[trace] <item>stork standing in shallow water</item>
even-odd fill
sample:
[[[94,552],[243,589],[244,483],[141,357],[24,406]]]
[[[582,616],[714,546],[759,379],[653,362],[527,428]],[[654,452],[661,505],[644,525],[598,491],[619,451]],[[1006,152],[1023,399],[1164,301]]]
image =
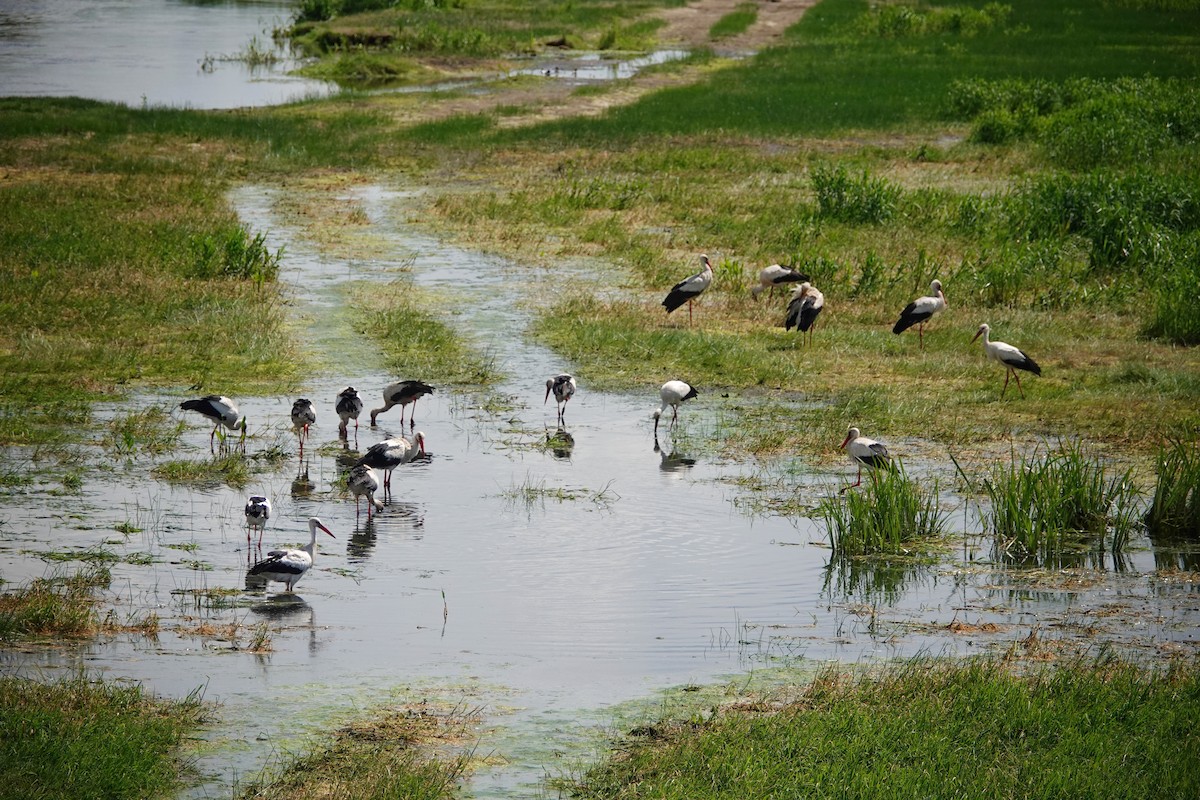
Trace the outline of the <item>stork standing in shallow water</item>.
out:
[[[401,405],[401,421],[402,427],[404,422],[404,407],[412,402],[413,408],[410,414],[410,428],[415,426],[415,420],[412,415],[415,414],[415,403],[420,397],[434,392],[434,387],[417,380],[405,380],[391,384],[384,389],[383,395],[385,406],[370,411],[371,426],[376,426],[376,417],[396,405]]]
[[[258,544],[261,548],[262,535],[265,530],[265,526],[271,515],[272,507],[268,497],[258,495],[254,495],[249,497],[244,509],[245,517],[247,521],[247,544],[251,544],[251,531],[257,527],[259,534]]]
[[[416,432],[410,441],[402,437],[392,438],[372,445],[364,455],[356,462],[355,467],[362,465],[384,470],[384,481],[385,495],[390,488],[392,472],[396,467],[414,460],[418,454],[425,456],[425,439],[422,432]]]
[[[684,401],[698,396],[697,390],[682,380],[672,380],[665,383],[660,389],[661,407],[655,411],[653,416],[655,424],[654,429],[656,438],[660,419],[668,407],[673,409],[672,428],[677,420],[678,408]]]
[[[891,458],[885,445],[881,443],[863,436],[857,427],[850,427],[845,439],[839,447],[846,449],[849,456],[858,468],[857,480],[855,484],[844,487],[839,492],[861,485],[862,467],[866,466],[874,470],[891,468]]]
[[[931,295],[918,298],[905,307],[893,328],[893,334],[899,334],[906,330],[914,325],[918,325],[920,349],[923,349],[923,325],[935,314],[948,306],[942,291],[942,285],[939,280],[932,280],[931,285]]]
[[[316,413],[312,402],[306,398],[300,398],[295,401],[290,413],[291,422],[298,438],[300,453],[302,458],[304,445],[308,437],[310,425],[316,423]]]
[[[357,436],[358,424],[358,419],[364,407],[364,403],[354,386],[346,386],[338,395],[334,408],[340,419],[339,434],[343,439],[348,437],[348,421],[352,418],[355,422]]]
[[[824,298],[822,293],[806,281],[793,291],[793,297],[789,304],[784,326],[786,331],[796,326],[810,344],[817,317],[824,308]]]
[[[368,518],[370,519],[373,509],[383,511],[384,503],[374,496],[380,485],[371,467],[365,464],[359,464],[352,468],[348,476],[347,487],[356,499],[356,518],[360,513],[360,501],[362,496],[366,496],[368,503]]]
[[[237,405],[227,397],[215,395],[209,395],[202,398],[189,400],[181,402],[179,407],[184,410],[196,411],[215,423],[210,439],[210,450],[214,449],[214,438],[222,424],[231,431],[241,430],[240,444],[244,445],[247,425],[245,416],[239,417],[239,411]],[[224,445],[224,435],[222,441]]]
[[[577,387],[575,379],[569,374],[564,373],[546,380],[546,394],[543,403],[548,402],[549,397],[552,392],[556,398],[557,416],[559,421],[563,423],[566,404],[573,396]]]
[[[713,280],[713,270],[709,258],[706,254],[701,254],[700,258],[704,266],[701,271],[678,283],[673,287],[662,303],[668,314],[680,307],[686,302],[689,310],[689,326],[692,322],[692,301],[700,296],[711,284]]]
[[[311,517],[308,522],[310,531],[310,543],[305,547],[298,549],[275,550],[269,551],[266,558],[250,567],[247,577],[266,582],[272,581],[286,583],[286,591],[291,592],[294,586],[312,566],[315,559],[317,528],[336,539],[335,535],[316,517]]]
[[[1033,359],[1017,348],[1004,342],[990,340],[990,326],[985,323],[980,326],[971,343],[982,336],[986,355],[1006,367],[1005,384],[1000,398],[1004,397],[1010,378],[1015,378],[1022,398],[1025,398],[1017,370],[1024,370],[1040,376],[1041,368]]]
[[[772,296],[775,287],[809,280],[809,276],[799,272],[790,266],[774,264],[762,269],[759,275],[759,283],[751,287],[751,293],[755,300],[764,289],[769,289]]]

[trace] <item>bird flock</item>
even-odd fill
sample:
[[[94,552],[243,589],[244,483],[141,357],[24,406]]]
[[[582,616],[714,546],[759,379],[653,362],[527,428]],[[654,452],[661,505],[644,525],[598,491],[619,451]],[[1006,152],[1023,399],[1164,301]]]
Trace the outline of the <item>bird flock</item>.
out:
[[[375,427],[378,416],[399,405],[402,429],[407,408],[410,436],[397,436],[372,444],[348,471],[346,488],[355,499],[356,513],[361,516],[361,501],[367,499],[367,516],[384,509],[395,469],[426,455],[425,435],[415,430],[415,410],[418,399],[434,393],[435,388],[419,380],[401,380],[383,389],[383,406],[369,410],[371,427]],[[755,300],[765,291],[773,296],[775,288],[793,286],[782,326],[787,332],[795,328],[809,345],[825,302],[824,294],[812,284],[809,276],[787,265],[773,264],[763,268],[750,291]],[[310,543],[301,549],[273,550],[249,568],[247,580],[284,583],[288,592],[313,565],[318,530],[337,538],[317,517],[309,519]],[[227,445],[227,431],[240,433],[238,444],[244,449],[248,421],[231,399],[218,394],[180,402],[180,409],[199,413],[213,423],[209,449],[215,450],[218,436],[224,449]],[[1012,378],[1024,398],[1018,370],[1040,375],[1041,367],[1023,351],[1007,343],[990,340],[990,325],[981,324],[971,342],[982,337],[986,356],[1006,368],[1002,399]],[[892,459],[885,444],[863,436],[859,428],[851,426],[840,446],[857,468],[856,483],[843,487],[842,492],[861,485],[864,466],[872,471],[891,468]],[[916,325],[922,350],[925,324],[948,306],[940,280],[932,280],[929,295],[916,298],[902,310],[891,331],[898,335]],[[674,285],[661,303],[668,314],[687,304],[691,326],[693,303],[713,284],[714,272],[709,255],[701,254],[702,269]],[[656,451],[661,420],[670,408],[672,429],[676,424],[681,404],[700,395],[695,386],[674,378],[660,386],[660,407],[653,412]],[[354,422],[356,443],[360,416],[366,405],[353,385],[339,391],[333,407],[339,419],[339,437],[348,441],[350,420]],[[560,434],[564,434],[565,409],[578,390],[574,376],[562,372],[545,380],[544,405],[553,394]],[[245,506],[248,553],[256,530],[258,549],[273,508],[267,496],[251,494]],[[302,455],[317,414],[313,403],[305,397],[294,401],[289,417]],[[375,471],[382,471],[382,483]],[[384,499],[377,497],[382,487]]]

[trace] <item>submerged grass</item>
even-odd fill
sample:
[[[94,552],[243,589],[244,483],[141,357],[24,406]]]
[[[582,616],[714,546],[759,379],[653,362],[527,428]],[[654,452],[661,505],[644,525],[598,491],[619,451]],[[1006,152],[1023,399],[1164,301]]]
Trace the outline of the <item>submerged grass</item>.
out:
[[[170,796],[182,788],[187,769],[180,757],[188,735],[205,721],[204,709],[196,694],[180,701],[150,697],[137,685],[93,682],[81,677],[48,684],[18,678],[0,677],[0,798],[43,798],[47,800],[85,798],[141,798]]]
[[[1151,537],[1164,540],[1181,539],[1200,541],[1200,448],[1195,441],[1189,442],[1178,440],[1159,448],[1156,459],[1156,472],[1157,480],[1151,504],[1146,516],[1146,526]]]
[[[1058,449],[1043,456],[1014,457],[1008,465],[999,464],[980,482],[989,502],[986,513],[987,527],[995,537],[995,549],[998,554],[1019,559],[1032,558],[1045,564],[1064,552],[1083,548],[1120,553],[1138,526],[1138,493],[1131,470],[1119,471],[1105,465],[1099,456],[1089,454],[1080,442],[1064,442]]]
[[[643,798],[703,800],[722,798],[825,796],[888,798],[945,796],[950,788],[956,797],[1056,797],[1169,798],[1193,796],[1200,791],[1200,775],[1191,767],[1200,752],[1200,739],[1190,722],[1200,710],[1200,673],[1192,663],[1153,673],[1131,664],[1104,660],[1030,669],[1017,675],[1003,662],[984,660],[962,663],[920,659],[848,677],[829,667],[779,712],[770,703],[744,704],[705,720],[695,719],[640,728],[620,743],[620,756],[595,767],[568,785],[573,796],[589,798]]]

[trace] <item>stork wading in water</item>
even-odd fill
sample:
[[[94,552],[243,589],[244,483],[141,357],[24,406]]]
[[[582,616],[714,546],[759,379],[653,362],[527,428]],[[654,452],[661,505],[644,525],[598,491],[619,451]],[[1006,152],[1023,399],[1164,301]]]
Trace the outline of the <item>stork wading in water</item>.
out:
[[[290,413],[290,418],[299,443],[300,455],[303,456],[304,444],[308,437],[310,425],[315,424],[316,420],[316,413],[312,402],[306,398],[300,398],[295,401]]]
[[[824,297],[822,293],[806,281],[793,291],[793,296],[788,307],[784,325],[786,331],[794,327],[802,333],[809,343],[818,317],[824,306]]]
[[[364,465],[384,471],[384,487],[386,495],[391,485],[391,476],[394,469],[402,464],[409,463],[419,455],[425,456],[425,438],[423,432],[416,432],[410,441],[403,437],[392,438],[372,445],[354,466]]]
[[[760,293],[768,288],[773,296],[775,287],[809,280],[809,276],[796,270],[790,266],[774,264],[762,269],[759,275],[759,283],[751,287],[751,294],[756,300]]]
[[[214,450],[214,439],[222,425],[232,431],[241,431],[239,443],[244,446],[247,425],[245,416],[239,416],[238,406],[230,399],[224,396],[209,395],[204,397],[181,402],[179,408],[185,410],[196,411],[214,423],[213,431],[210,437],[210,450]],[[224,446],[225,438],[222,433],[222,443]]]
[[[919,297],[904,308],[898,320],[893,327],[893,334],[899,334],[916,324],[919,332],[920,349],[923,349],[923,325],[935,314],[948,306],[942,291],[942,283],[938,280],[932,280],[931,285],[931,295]]]
[[[356,502],[356,517],[360,515],[361,499],[364,495],[368,501],[368,518],[370,519],[373,510],[383,511],[385,504],[374,496],[380,486],[372,468],[365,464],[359,464],[351,469],[347,482],[347,487],[355,498]]]
[[[885,445],[881,443],[863,436],[857,427],[850,427],[845,439],[839,447],[845,449],[852,461],[856,464],[858,471],[856,483],[842,488],[840,492],[861,485],[862,470],[864,466],[874,470],[891,469],[891,457]]]
[[[1006,367],[1005,383],[1001,395],[1002,400],[1009,384],[1010,377],[1015,379],[1022,399],[1024,396],[1017,370],[1024,370],[1040,376],[1041,368],[1034,360],[1018,348],[1004,342],[990,340],[990,326],[985,323],[980,326],[971,343],[982,336],[984,348],[987,356]]]
[[[689,326],[692,322],[692,301],[697,298],[707,290],[713,281],[713,271],[709,257],[703,253],[700,257],[703,264],[703,269],[697,273],[676,284],[661,303],[669,314],[687,302],[689,312]]]
[[[569,374],[563,373],[546,380],[546,394],[544,400],[544,405],[547,401],[552,392],[556,399],[557,415],[558,421],[563,423],[566,405],[576,392],[577,385],[575,379]]]
[[[660,418],[669,406],[674,411],[671,424],[672,428],[677,420],[679,406],[687,400],[698,396],[697,390],[686,382],[679,380],[672,380],[665,383],[660,389],[661,407],[653,413],[656,442]]]
[[[410,428],[415,426],[415,403],[420,397],[434,393],[434,387],[417,380],[405,380],[391,384],[384,389],[383,396],[385,406],[370,411],[371,426],[375,426],[377,416],[382,413],[397,405],[401,405],[401,421],[402,427],[404,422],[404,408],[411,403],[413,407],[409,419]]]
[[[270,500],[266,496],[252,495],[248,499],[244,509],[244,513],[247,523],[247,542],[249,547],[251,540],[251,532],[255,529],[259,530],[258,544],[260,548],[265,526],[271,515],[272,507]]]
[[[307,572],[312,566],[315,558],[317,530],[321,530],[333,538],[337,537],[316,517],[311,517],[308,522],[310,533],[310,543],[301,549],[272,550],[268,552],[266,558],[250,567],[247,574],[248,581],[252,579],[264,582],[274,581],[286,584],[286,591],[291,592],[294,586]]]
[[[352,418],[355,422],[356,436],[358,428],[358,419],[364,407],[364,403],[354,386],[346,386],[338,395],[335,404],[335,410],[339,417],[339,437],[348,439],[348,423]]]

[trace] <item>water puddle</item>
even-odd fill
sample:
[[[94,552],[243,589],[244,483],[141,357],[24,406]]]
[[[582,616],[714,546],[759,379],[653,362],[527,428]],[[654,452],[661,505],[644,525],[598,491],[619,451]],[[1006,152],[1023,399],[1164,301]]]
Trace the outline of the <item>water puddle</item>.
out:
[[[689,55],[690,51],[679,49],[667,49],[652,52],[644,56],[624,57],[617,54],[599,53],[589,53],[578,56],[541,56],[536,59],[537,63],[533,66],[513,70],[509,75],[535,75],[554,78],[574,83],[586,83],[629,79],[648,67],[683,59]]]
[[[940,563],[830,568],[822,529],[813,521],[747,512],[736,479],[753,469],[713,453],[678,449],[669,431],[651,434],[657,386],[630,395],[592,391],[585,374],[565,416],[573,447],[539,447],[555,426],[554,406],[542,404],[545,378],[572,367],[524,335],[530,298],[550,296],[560,276],[448,245],[408,223],[413,195],[384,186],[363,186],[341,196],[365,214],[372,243],[361,258],[327,253],[280,211],[283,189],[245,186],[231,196],[242,221],[284,252],[280,279],[290,287],[308,344],[329,367],[296,393],[314,400],[319,419],[300,462],[287,419],[293,397],[237,397],[250,421],[250,455],[278,447],[289,454],[284,466],[264,472],[245,490],[179,487],[150,477],[154,457],[89,453],[101,466],[76,495],[42,484],[2,497],[0,575],[13,584],[57,570],[44,559],[49,552],[111,552],[114,605],[131,617],[153,610],[164,628],[156,640],[128,634],[74,648],[0,650],[6,672],[49,677],[73,669],[142,682],[153,691],[180,697],[198,688],[221,708],[198,761],[209,780],[190,795],[220,796],[337,721],[380,701],[438,699],[486,710],[489,730],[477,751],[492,756],[466,790],[471,797],[537,797],[542,776],[568,771],[596,744],[580,727],[609,724],[628,703],[680,685],[711,683],[781,665],[833,659],[852,662],[926,652],[968,654],[1041,630],[1046,636],[1119,637],[1154,647],[1194,647],[1200,615],[1192,585],[1156,578],[1156,553],[1145,547],[1116,563],[1109,558],[1048,571],[1034,590],[1025,573],[993,566],[974,537]],[[355,334],[342,314],[351,290],[403,276],[434,293],[446,318],[492,354],[507,378],[491,392],[443,386],[415,407],[431,458],[397,468],[390,504],[370,521],[335,484],[358,451],[401,430],[397,409],[339,442],[333,401],[343,385],[356,385],[371,409],[399,375],[384,372],[371,344]],[[291,598],[240,592],[248,559],[242,508],[248,493],[268,494],[276,505],[263,544],[304,544],[308,516],[318,515],[338,538],[321,542],[315,566]],[[821,492],[850,474],[797,466],[788,473],[796,491]],[[190,420],[179,457],[207,460],[209,428],[198,418]],[[702,425],[728,402],[712,391],[682,410],[683,425]],[[174,410],[183,394],[140,395],[99,415],[153,405]],[[966,531],[974,525],[962,499],[946,495]],[[269,652],[247,651],[259,630],[269,634]],[[218,603],[204,593],[213,589],[233,590]],[[497,411],[487,404],[497,394],[507,399]],[[1119,613],[1121,630],[1105,627]]]

